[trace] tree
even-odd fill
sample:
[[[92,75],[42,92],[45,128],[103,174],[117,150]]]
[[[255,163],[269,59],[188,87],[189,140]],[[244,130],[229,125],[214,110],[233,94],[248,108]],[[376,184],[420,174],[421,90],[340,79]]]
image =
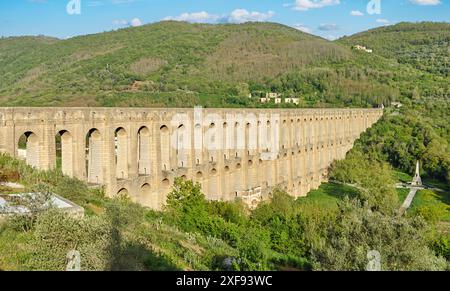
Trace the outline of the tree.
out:
[[[195,185],[193,181],[185,181],[181,178],[176,178],[174,184],[172,192],[168,193],[166,209],[169,218],[181,225],[185,231],[194,231],[210,221],[208,217],[208,209],[204,194],[202,193],[200,184],[196,183]]]
[[[367,204],[362,205],[360,201],[346,199],[340,206],[340,213],[334,223],[330,223],[326,226],[325,235],[319,242],[312,245],[312,252],[313,269],[318,270],[355,270],[360,271],[365,270],[368,263],[368,252],[373,251],[380,252],[382,270],[400,271],[443,270],[447,267],[444,258],[435,256],[428,246],[426,238],[428,229],[424,220],[419,217],[409,218],[386,215],[371,209]]]

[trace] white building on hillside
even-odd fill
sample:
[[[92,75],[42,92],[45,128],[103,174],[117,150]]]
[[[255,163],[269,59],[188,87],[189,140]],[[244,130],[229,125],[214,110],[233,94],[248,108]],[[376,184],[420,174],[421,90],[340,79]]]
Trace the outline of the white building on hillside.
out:
[[[374,51],[371,49],[369,49],[364,46],[359,45],[355,45],[353,48],[357,50],[361,50],[367,52],[367,53],[371,53]]]

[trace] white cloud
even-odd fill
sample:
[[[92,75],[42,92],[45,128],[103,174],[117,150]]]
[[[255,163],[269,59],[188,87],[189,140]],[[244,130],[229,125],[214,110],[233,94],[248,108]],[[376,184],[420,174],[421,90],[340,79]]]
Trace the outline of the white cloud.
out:
[[[433,6],[441,4],[441,1],[439,0],[410,0],[410,2],[416,5],[427,6]]]
[[[210,14],[205,11],[190,13],[184,13],[180,15],[175,17],[169,16],[164,18],[163,20],[168,20],[183,21],[197,23],[213,22],[236,23],[242,23],[254,21],[261,22],[267,21],[275,15],[274,11],[269,11],[265,13],[254,11],[250,12],[245,9],[236,9],[229,14],[221,15]]]
[[[137,27],[142,25],[143,24],[141,20],[139,18],[135,18],[130,21],[122,19],[114,20],[113,23],[115,25],[124,26],[128,26]]]
[[[134,27],[141,26],[142,24],[141,20],[139,18],[135,18],[131,20],[130,25]]]
[[[170,16],[163,19],[164,20],[187,21],[185,22],[202,22],[215,21],[220,18],[218,15],[214,15],[207,13],[209,12],[202,11],[200,12],[188,13],[184,13],[176,17],[172,17]]]
[[[340,0],[296,0],[294,4],[294,8],[295,10],[306,11],[310,9],[314,9],[321,8],[328,6],[340,5]]]
[[[352,16],[364,16],[364,12],[363,14],[362,12],[358,10],[353,10],[355,11],[351,11],[350,14]]]
[[[299,24],[294,24],[292,27],[303,32],[311,34],[313,31],[312,29],[306,26],[301,23],[297,23]]]
[[[261,22],[266,21],[273,17],[275,13],[273,11],[269,11],[266,13],[257,12],[257,11],[250,12],[245,9],[237,9],[233,11],[232,11],[230,15],[227,18],[227,22],[232,23],[243,23],[252,21],[256,21]]]

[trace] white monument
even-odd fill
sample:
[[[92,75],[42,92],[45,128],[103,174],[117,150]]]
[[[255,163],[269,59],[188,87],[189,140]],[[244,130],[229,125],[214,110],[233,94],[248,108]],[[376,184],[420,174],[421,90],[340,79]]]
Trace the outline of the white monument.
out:
[[[420,165],[419,161],[417,161],[415,175],[411,184],[414,187],[418,187],[422,186],[422,181],[420,175]]]

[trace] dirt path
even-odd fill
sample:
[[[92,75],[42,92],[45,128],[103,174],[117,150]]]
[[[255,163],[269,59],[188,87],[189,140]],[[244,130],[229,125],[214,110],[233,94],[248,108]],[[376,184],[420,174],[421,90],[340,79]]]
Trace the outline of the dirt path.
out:
[[[411,189],[408,195],[405,200],[400,209],[400,214],[403,215],[410,207],[417,193],[421,188],[414,188],[416,187],[412,188]]]

